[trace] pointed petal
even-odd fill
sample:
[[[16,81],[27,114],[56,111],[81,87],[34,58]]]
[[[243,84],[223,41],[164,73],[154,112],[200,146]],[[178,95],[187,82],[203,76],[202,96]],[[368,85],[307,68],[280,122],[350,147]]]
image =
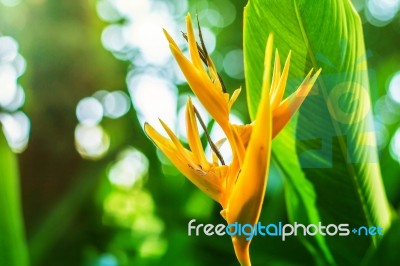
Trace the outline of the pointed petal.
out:
[[[169,127],[160,119],[160,122],[167,133],[174,145],[176,150],[178,151],[180,155],[184,157],[188,164],[194,169],[198,171],[201,171],[201,169],[192,159],[189,155],[187,151],[183,146],[179,140]]]
[[[274,110],[280,103],[283,97],[287,82],[287,81],[290,65],[291,52],[290,50],[284,66],[283,72],[276,87],[271,96],[271,110]]]
[[[274,64],[272,80],[270,92],[274,92],[276,89],[278,85],[280,79],[281,73],[281,69],[279,53],[277,49],[276,48],[275,55],[275,60]]]
[[[228,106],[229,104],[229,109],[231,109],[234,103],[237,99],[240,94],[241,90],[241,88],[237,89],[233,92],[233,93],[229,101]]]
[[[229,198],[226,212],[226,216],[228,224],[237,222],[241,224],[256,224],[259,218],[266,188],[267,177],[269,165],[271,146],[271,115],[269,91],[265,87],[262,92],[262,97],[258,109],[256,119],[253,126],[252,132],[242,167],[232,191],[232,193]],[[244,265],[249,265],[249,253],[248,249],[251,240],[247,241],[245,236],[234,236],[233,241],[236,255],[241,263],[247,263]]]
[[[210,58],[206,58],[210,65],[209,67],[212,78],[211,79],[203,67],[200,58],[194,34],[190,15],[188,14],[186,20],[188,35],[187,33],[191,58],[193,63],[187,59],[169,34],[164,29],[164,33],[169,42],[171,51],[178,64],[187,80],[190,87],[205,108],[221,127],[226,132],[228,129],[229,108],[223,92],[222,85],[218,77],[215,67]]]
[[[225,138],[223,138],[221,139],[215,143],[216,148],[219,150],[223,144],[224,144],[227,139]],[[218,161],[219,159],[215,152],[212,151],[212,155],[213,163],[216,165],[218,165]]]
[[[170,45],[170,46],[174,47],[179,50],[179,48],[175,41],[173,39],[165,29],[163,29],[163,32],[167,39]]]
[[[187,103],[186,110],[186,125],[188,142],[191,150],[196,161],[199,164],[203,167],[203,170],[208,170],[209,168],[209,164],[205,156],[203,146],[202,146],[200,138],[198,129],[197,122],[194,112],[194,108],[190,98],[189,98]]]
[[[199,69],[203,69],[203,67],[199,53],[195,37],[192,23],[190,14],[187,14],[186,19],[186,23],[189,47],[189,50],[192,61],[195,67]]]
[[[310,79],[311,74],[313,70],[310,71],[303,82],[295,92],[284,100],[273,112],[273,130],[272,137],[274,138],[284,127],[289,121],[291,117],[295,114],[313,86],[321,71],[321,69],[319,69],[314,76]]]
[[[222,197],[223,187],[223,174],[226,174],[227,166],[218,168],[212,171],[201,173],[197,171],[191,167],[189,162],[186,160],[187,156],[183,156],[180,154],[180,150],[176,148],[174,142],[158,133],[153,127],[146,123],[144,127],[146,133],[149,137],[155,144],[168,158],[182,174],[186,177],[196,186],[212,198],[218,202],[220,202]]]
[[[189,86],[202,104],[210,114],[217,122],[222,127],[226,125],[228,118],[228,106],[226,103],[225,97],[221,90],[216,88],[204,70],[200,70],[196,69],[193,65],[182,53],[178,48],[173,45],[170,45],[171,50],[175,58],[188,82]]]
[[[273,43],[273,35],[271,32],[268,37],[265,52],[264,67],[263,86],[262,91],[265,87],[267,90],[268,91],[270,91],[271,77],[271,65],[272,61]]]
[[[170,160],[182,173],[190,179],[197,178],[192,166],[190,166],[190,163],[182,163],[187,160],[187,156],[183,155],[176,147],[174,143],[169,139],[165,137],[160,134],[151,126],[146,122],[144,128],[146,133],[149,137],[155,144]]]
[[[238,160],[240,166],[242,165],[244,158],[245,152],[245,147],[235,127],[230,125],[228,130],[225,130],[221,125],[231,145],[234,157]],[[271,71],[271,66],[273,46],[273,35],[271,32],[268,37],[265,52],[264,64],[263,83],[262,87],[263,95],[265,90],[269,94],[270,89]],[[264,101],[261,99],[260,104]],[[265,96],[261,97],[267,97],[269,101],[269,97]],[[269,102],[268,104],[269,107]]]

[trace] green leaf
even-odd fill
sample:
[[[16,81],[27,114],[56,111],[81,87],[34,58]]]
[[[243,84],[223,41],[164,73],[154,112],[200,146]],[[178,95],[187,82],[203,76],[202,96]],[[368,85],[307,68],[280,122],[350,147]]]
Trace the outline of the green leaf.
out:
[[[392,224],[388,231],[384,230],[384,236],[380,242],[377,248],[371,255],[367,257],[363,265],[400,265],[400,258],[398,248],[400,245],[400,220],[398,217]]]
[[[19,186],[19,177],[17,163],[15,155],[10,150],[2,132],[0,130],[0,209],[1,213],[0,222],[0,265],[15,266],[23,266],[28,265],[28,255],[23,223],[20,199]]]
[[[381,178],[370,105],[368,72],[360,18],[348,0],[327,0],[323,1],[299,0],[250,0],[245,9],[244,22],[244,50],[246,83],[250,114],[254,119],[261,93],[264,53],[267,37],[270,32],[274,33],[275,44],[282,57],[286,57],[290,49],[293,51],[287,93],[292,93],[311,68],[317,69],[322,67],[322,74],[301,108],[298,115],[273,142],[273,156],[286,176],[287,202],[290,220],[305,223],[339,224],[344,222],[351,227],[378,225],[382,227],[388,227],[390,223],[389,209]],[[304,242],[313,254],[319,254],[319,263],[327,263],[350,264],[359,263],[370,247],[376,243],[377,236],[354,237],[328,237],[303,238]]]

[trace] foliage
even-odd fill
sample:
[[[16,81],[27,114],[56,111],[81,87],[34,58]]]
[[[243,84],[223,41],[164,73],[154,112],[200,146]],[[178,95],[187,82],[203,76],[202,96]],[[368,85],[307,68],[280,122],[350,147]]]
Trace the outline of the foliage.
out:
[[[248,124],[257,107],[266,39],[269,32],[274,32],[275,44],[283,58],[292,50],[288,93],[292,92],[311,67],[323,69],[318,85],[289,126],[273,143],[273,156],[261,219],[262,223],[291,223],[295,221],[306,223],[349,223],[353,225],[384,225],[384,238],[352,237],[340,239],[332,237],[291,237],[285,241],[272,237],[258,237],[253,240],[250,252],[254,265],[366,264],[398,264],[398,219],[389,227],[391,215],[396,216],[400,206],[399,162],[393,154],[394,137],[399,125],[399,106],[390,101],[386,91],[393,76],[399,69],[400,52],[397,44],[400,39],[399,15],[382,27],[370,23],[367,3],[380,1],[353,1],[364,4],[355,11],[349,0],[323,1],[298,0],[294,1],[260,0],[240,1],[228,0],[164,1],[158,0],[124,1],[99,0],[95,1],[0,1],[0,35],[12,36],[19,43],[19,50],[26,60],[28,72],[18,79],[26,94],[23,111],[30,117],[32,128],[28,147],[21,155],[12,154],[0,133],[0,265],[50,265],[237,265],[230,237],[188,237],[187,222],[194,218],[199,223],[224,223],[217,205],[186,181],[152,144],[143,131],[141,102],[135,99],[135,91],[139,91],[140,79],[131,78],[145,73],[153,80],[164,81],[145,88],[154,93],[146,103],[154,114],[168,101],[157,89],[165,83],[177,98],[172,117],[180,118],[179,111],[186,100],[189,89],[176,73],[176,67],[170,57],[148,63],[144,57],[157,55],[169,46],[166,40],[154,42],[155,35],[165,26],[181,46],[185,40],[179,36],[186,12],[198,13],[206,45],[229,93],[242,86],[242,93],[232,109],[236,119]],[[110,139],[109,147],[103,157],[90,160],[82,158],[77,151],[74,137],[77,124],[76,109],[81,99],[90,96],[99,97],[103,90],[129,92],[133,105],[128,113],[116,120],[104,116],[99,124]],[[111,174],[125,164],[136,172],[137,182],[130,186],[116,183]],[[144,155],[143,169],[131,167],[138,153]],[[331,115],[341,110],[350,119],[344,124]],[[342,97],[331,92],[349,82]],[[339,96],[339,105],[328,104],[327,97]],[[104,44],[108,33],[116,33],[112,43]],[[246,80],[242,70],[242,48],[244,53]],[[209,121],[207,126],[213,134],[215,122]],[[0,108],[0,121],[9,112]],[[154,48],[146,54],[140,49]],[[203,135],[202,142],[205,147],[208,141]],[[375,131],[375,127],[378,147],[374,146]],[[135,19],[128,18],[131,13],[135,13]],[[171,20],[165,20],[167,10]],[[179,134],[179,122],[174,128]]]
[[[381,179],[374,133],[369,94],[369,84],[361,24],[358,16],[348,1],[324,1],[317,4],[306,1],[260,1],[252,0],[246,8],[245,23],[245,58],[248,96],[251,110],[256,108],[260,90],[263,65],[261,60],[263,53],[266,36],[272,31],[276,37],[277,47],[286,54],[289,49],[293,51],[292,68],[292,78],[304,76],[309,67],[323,67],[323,74],[318,81],[318,86],[300,111],[295,132],[288,132],[274,143],[274,154],[289,179],[287,200],[293,221],[302,221],[310,223],[310,219],[319,219],[324,224],[337,224],[348,220],[351,228],[366,225],[370,226],[378,224],[389,227],[389,210]],[[367,237],[362,240],[351,238],[328,238],[328,244],[321,238],[316,249],[324,250],[327,262],[333,263],[327,249],[327,244],[338,263],[359,263],[371,245],[374,237]],[[297,153],[298,158],[287,159],[287,152]],[[311,182],[315,190],[315,196],[312,189],[307,181]],[[357,245],[357,250],[349,249]],[[296,144],[289,140],[295,138]],[[260,8],[266,4],[269,8]]]
[[[0,209],[2,213],[0,221],[0,265],[21,266],[29,265],[28,260],[28,255],[24,229],[22,219],[21,202],[20,204],[19,178],[18,167],[15,155],[10,150],[5,139],[4,135],[0,133],[0,198]]]

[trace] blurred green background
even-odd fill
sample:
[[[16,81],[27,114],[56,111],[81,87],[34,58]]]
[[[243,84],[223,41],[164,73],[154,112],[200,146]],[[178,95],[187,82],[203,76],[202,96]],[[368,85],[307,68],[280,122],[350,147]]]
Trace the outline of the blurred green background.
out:
[[[219,213],[220,207],[186,180],[153,145],[143,132],[143,124],[146,120],[157,128],[159,116],[184,139],[185,131],[183,107],[190,91],[170,53],[161,29],[166,28],[182,47],[186,47],[180,32],[185,30],[184,17],[188,11],[198,15],[206,45],[229,91],[244,85],[242,44],[243,10],[246,2],[225,0],[212,1],[102,0],[71,1],[65,0],[0,0],[0,121],[9,146],[18,157],[23,221],[31,265],[237,265],[230,237],[187,237],[187,222],[194,218],[200,223],[225,223]],[[400,81],[400,0],[358,0],[353,2],[363,21],[371,84],[371,92],[383,180],[389,201],[398,211],[400,207]],[[272,238],[255,238],[251,247],[253,265],[263,265],[267,262],[276,265],[310,265],[315,262],[297,238],[290,238],[285,242]],[[272,163],[265,203],[261,220],[270,222],[287,221],[283,190],[284,179]],[[243,92],[234,107],[232,121],[249,123],[245,94]],[[213,123],[203,109],[199,111],[209,127],[212,139],[219,139],[223,134]],[[7,217],[9,213],[1,210],[0,219]],[[230,152],[227,146],[222,152],[226,156]]]

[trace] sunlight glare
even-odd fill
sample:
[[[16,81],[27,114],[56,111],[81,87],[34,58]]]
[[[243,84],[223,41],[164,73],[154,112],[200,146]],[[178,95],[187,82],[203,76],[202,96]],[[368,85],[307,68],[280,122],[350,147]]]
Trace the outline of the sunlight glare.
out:
[[[163,9],[157,9],[158,13],[151,13],[139,20],[133,21],[123,27],[123,36],[129,46],[139,48],[143,58],[148,64],[163,65],[171,57],[170,48],[162,30],[161,25],[170,31],[175,29],[175,27],[173,19],[169,13]]]
[[[378,119],[375,118],[374,121],[375,132],[377,145],[378,145],[378,149],[381,150],[385,147],[386,147],[389,137],[389,133],[384,123],[383,123]]]
[[[121,91],[113,91],[104,96],[102,100],[103,107],[104,111],[104,115],[110,118],[115,119],[116,119],[123,116],[124,115],[129,111],[130,107],[130,100],[128,96],[125,92]]]
[[[389,96],[398,104],[400,104],[400,71],[397,71],[391,80],[389,84],[388,91]]]
[[[82,157],[86,159],[98,159],[105,155],[109,148],[110,142],[109,136],[107,134],[104,130],[100,125],[92,125],[78,124],[75,129],[75,145],[77,150]]]
[[[11,65],[7,64],[2,64],[4,65],[0,65],[0,106],[6,106],[10,104],[11,104],[12,100],[14,99],[17,92],[17,73],[13,67]]]
[[[397,113],[393,112],[389,102],[387,99],[389,97],[386,95],[378,99],[375,103],[374,109],[375,115],[376,113],[375,118],[387,125],[390,125],[396,123],[400,118],[400,117]]]
[[[0,62],[10,62],[14,60],[18,54],[18,44],[15,39],[9,36],[0,36]]]
[[[96,98],[92,97],[87,97],[80,100],[76,108],[76,115],[79,122],[86,125],[95,125],[101,122],[101,121],[103,117],[103,107],[101,103]]]
[[[133,104],[138,114],[139,121],[142,125],[146,122],[150,123],[155,129],[164,132],[164,131],[158,119],[161,118],[171,129],[175,129],[177,97],[177,88],[168,80],[157,77],[157,75],[143,74],[136,75],[133,73],[129,73],[127,79],[127,83]]]
[[[115,7],[110,0],[99,0],[97,3],[96,7],[97,11],[98,14],[101,19],[108,22],[115,22],[122,18],[121,14],[115,8]]]
[[[21,0],[0,0],[1,3],[6,6],[10,7],[14,7],[21,3],[23,1]]]
[[[21,85],[17,85],[17,89],[13,99],[8,103],[10,104],[5,105],[4,108],[5,109],[10,112],[14,112],[16,111],[24,105],[25,101],[25,92]]]
[[[17,77],[19,77],[23,74],[25,73],[26,67],[26,62],[23,56],[18,53],[16,57],[15,57],[11,63],[15,70],[17,74]]]
[[[399,0],[368,0],[367,2],[366,15],[367,20],[373,25],[379,27],[385,26],[386,25],[392,21],[392,20],[396,15],[398,11],[399,7]]]
[[[9,145],[13,152],[20,153],[24,151],[27,146],[29,139],[30,130],[31,126],[29,118],[22,112],[15,112],[17,113],[10,114],[0,113],[0,121],[3,126],[3,131],[5,135]]]
[[[243,79],[244,77],[244,68],[243,53],[242,49],[236,49],[229,51],[225,56],[223,62],[224,69],[227,75],[228,75],[233,78],[238,79]]]
[[[400,129],[399,127],[392,138],[390,145],[390,153],[393,159],[399,162],[400,162]]]
[[[149,163],[147,157],[141,152],[134,148],[130,148],[123,151],[116,162],[111,166],[109,173],[108,178],[111,183],[118,186],[129,189],[146,175],[148,171]]]
[[[120,25],[116,24],[112,24],[108,26],[103,30],[101,37],[102,44],[104,48],[111,52],[121,52],[127,49],[127,44],[123,33],[124,27]]]

